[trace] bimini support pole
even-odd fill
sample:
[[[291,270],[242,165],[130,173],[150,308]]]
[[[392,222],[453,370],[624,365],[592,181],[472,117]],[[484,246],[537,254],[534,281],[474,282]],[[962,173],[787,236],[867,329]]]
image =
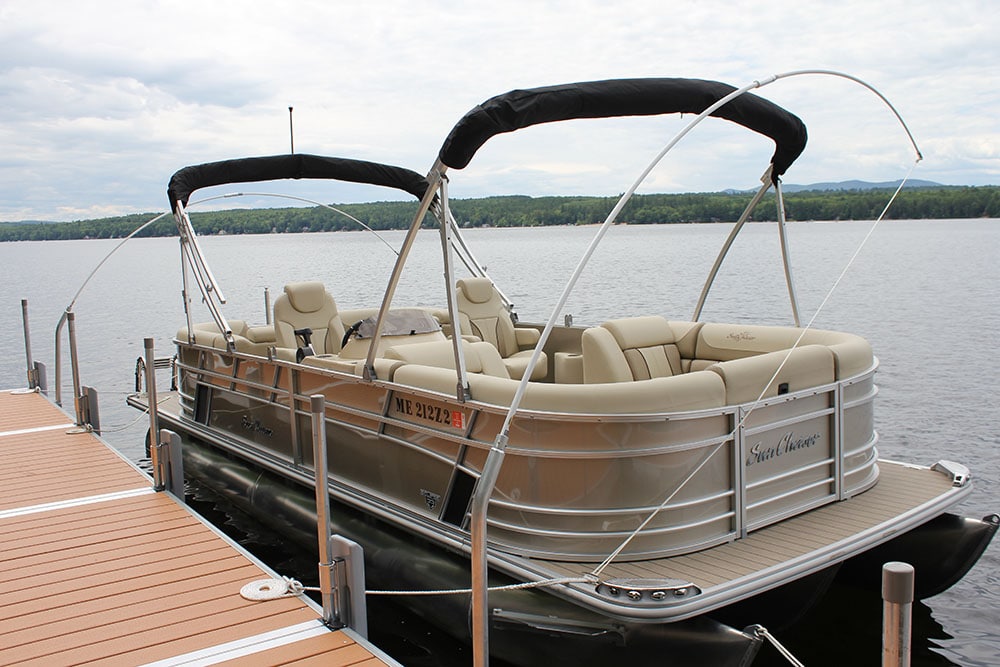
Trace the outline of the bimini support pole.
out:
[[[456,398],[461,404],[470,399],[469,386],[462,342],[460,321],[455,284],[454,267],[454,247],[453,242],[454,230],[450,223],[451,217],[448,199],[448,177],[442,177],[440,191],[441,199],[440,203],[441,215],[439,228],[441,237],[445,287],[449,317],[452,324],[452,339],[454,356],[457,373]]]
[[[775,183],[778,226],[783,265],[793,318],[795,327],[801,327],[800,317],[791,266],[789,248],[787,239],[786,220],[782,189],[780,179],[776,179]]]
[[[696,308],[692,317],[692,321],[698,321],[700,317],[709,292],[725,258],[733,243],[754,210],[771,186],[771,178],[772,168],[770,164],[761,178],[762,186],[757,192],[747,206],[734,226],[718,255],[700,294]]]
[[[370,381],[376,379],[374,367],[374,361],[381,338],[384,321],[399,283],[405,263],[421,226],[422,221],[436,199],[436,195],[443,180],[447,167],[438,159],[434,164],[427,178],[429,185],[422,199],[402,245],[397,253],[397,259],[390,278],[378,313],[374,332],[365,363],[363,375],[364,379]]]
[[[204,301],[221,333],[225,338],[230,351],[235,351],[235,341],[230,327],[220,308],[220,304],[225,304],[226,300],[206,260],[186,210],[181,202],[177,201],[174,216],[180,239],[182,267],[182,273],[185,277],[184,298],[185,311],[188,321],[189,340],[193,340],[192,325],[190,315],[190,296],[187,292],[185,265],[190,267],[201,292]]]

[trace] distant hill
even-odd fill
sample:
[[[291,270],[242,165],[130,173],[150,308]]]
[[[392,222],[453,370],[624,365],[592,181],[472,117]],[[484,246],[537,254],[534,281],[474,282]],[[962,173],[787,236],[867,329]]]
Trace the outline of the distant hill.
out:
[[[857,180],[847,180],[849,181],[816,183],[806,185],[782,184],[784,192],[847,190],[895,189],[900,185],[901,180],[889,182],[880,182],[876,183]],[[950,187],[934,182],[916,179],[909,179],[906,184],[906,188],[933,188]]]
[[[451,208],[460,225],[467,227],[508,227],[593,224],[601,222],[614,205],[617,197],[544,197],[512,196],[451,200]],[[882,214],[891,191],[898,183],[843,182],[789,185],[784,207],[789,220],[872,220]],[[199,234],[255,234],[333,231],[358,228],[354,219],[316,208],[294,207],[274,209],[239,209],[194,213],[191,217]],[[890,219],[921,219],[1000,218],[1000,186],[944,186],[926,181],[911,181],[886,215]],[[629,224],[662,224],[698,222],[735,222],[746,206],[746,194],[731,192],[635,195],[622,212],[620,221]],[[57,224],[0,224],[0,241],[100,238],[122,238],[157,216],[149,213]],[[407,228],[417,210],[417,202],[394,201],[339,205],[340,210],[378,230]],[[171,218],[163,217],[138,233],[142,236],[169,236],[178,234]],[[776,213],[772,193],[753,215],[753,221],[773,220]]]

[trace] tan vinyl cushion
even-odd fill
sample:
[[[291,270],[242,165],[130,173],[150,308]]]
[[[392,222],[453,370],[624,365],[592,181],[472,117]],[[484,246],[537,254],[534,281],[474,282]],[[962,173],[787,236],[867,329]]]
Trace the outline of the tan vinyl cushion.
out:
[[[274,312],[275,345],[280,348],[297,349],[301,343],[294,334],[295,329],[312,328],[312,346],[317,354],[339,352],[345,329],[333,297],[326,291],[322,283],[317,281],[287,283],[283,294],[276,300],[273,308]]]
[[[399,345],[387,349],[384,354],[385,358],[423,366],[451,369],[452,381],[453,386],[457,377],[453,371],[456,367],[453,342],[448,340]],[[495,347],[485,342],[472,343],[462,340],[462,345],[466,368],[469,373],[480,373],[505,378],[510,378],[505,365]]]
[[[529,383],[521,404],[520,409],[578,414],[640,414],[715,408],[724,406],[726,389],[721,378],[717,373],[702,372],[628,383],[576,384]],[[445,369],[409,364],[396,369],[394,382],[448,394],[454,394],[455,382],[454,373]],[[519,381],[480,374],[469,374],[469,381],[472,400],[494,405],[509,406],[519,385]]]
[[[644,316],[613,320],[603,323],[602,327],[609,330],[624,353],[634,380],[641,380],[656,377],[666,377],[681,373],[681,362],[673,331],[665,318],[658,316]]]
[[[791,348],[802,334],[802,329],[792,327],[707,323],[699,329],[694,358],[700,360],[726,361]],[[817,344],[829,347],[835,358],[837,379],[846,379],[871,368],[874,358],[870,344],[862,337],[847,333],[816,329],[809,329],[799,342],[799,346]],[[692,361],[692,370],[696,369],[696,363]]]
[[[834,356],[830,349],[821,345],[807,345],[801,347],[725,361],[711,365],[705,372],[714,372],[724,380],[727,404],[740,404],[753,402],[761,398],[766,398],[832,383],[835,378]]]
[[[193,340],[195,344],[212,347],[223,350],[228,349],[228,345],[225,337],[216,323],[212,321],[192,324]],[[266,346],[255,346],[246,337],[249,328],[244,320],[228,320],[227,322],[233,335],[234,342],[238,351],[262,355],[266,354]],[[182,327],[177,331],[176,338],[182,341],[188,341],[188,327]]]
[[[586,383],[622,382],[672,376],[683,372],[681,357],[676,344],[673,330],[667,320],[659,316],[643,316],[607,321],[599,327],[586,330],[581,339],[584,361],[584,379]]]
[[[623,352],[611,332],[603,327],[591,327],[584,331],[581,338],[584,382],[588,384],[600,383],[627,382],[633,379],[628,363]]]

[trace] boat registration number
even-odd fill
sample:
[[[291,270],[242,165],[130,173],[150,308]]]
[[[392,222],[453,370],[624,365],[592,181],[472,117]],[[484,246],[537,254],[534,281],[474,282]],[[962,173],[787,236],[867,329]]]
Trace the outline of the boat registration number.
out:
[[[394,410],[398,415],[410,417],[440,425],[448,426],[459,429],[464,429],[466,424],[464,411],[451,409],[447,406],[398,396],[394,398]]]

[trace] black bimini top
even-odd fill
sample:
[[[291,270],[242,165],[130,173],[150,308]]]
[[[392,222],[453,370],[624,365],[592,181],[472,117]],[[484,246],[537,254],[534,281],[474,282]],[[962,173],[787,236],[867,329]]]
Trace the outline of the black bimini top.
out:
[[[737,88],[714,81],[673,78],[648,78],[586,82],[512,91],[489,99],[467,113],[452,130],[439,152],[440,161],[450,168],[461,169],[468,165],[477,150],[493,136],[538,124],[573,119],[656,115],[672,113],[700,113]],[[772,139],[777,146],[771,161],[773,165],[772,176],[775,180],[784,173],[805,147],[807,135],[805,126],[799,118],[765,99],[746,93],[730,101],[710,114],[737,123]]]
[[[191,194],[198,189],[216,185],[286,179],[327,179],[383,186],[402,190],[421,200],[429,185],[423,176],[405,168],[353,159],[319,156],[307,154],[288,154],[284,155],[235,159],[190,166],[180,169],[170,179],[167,192],[171,207],[175,212],[178,200],[186,207]]]

